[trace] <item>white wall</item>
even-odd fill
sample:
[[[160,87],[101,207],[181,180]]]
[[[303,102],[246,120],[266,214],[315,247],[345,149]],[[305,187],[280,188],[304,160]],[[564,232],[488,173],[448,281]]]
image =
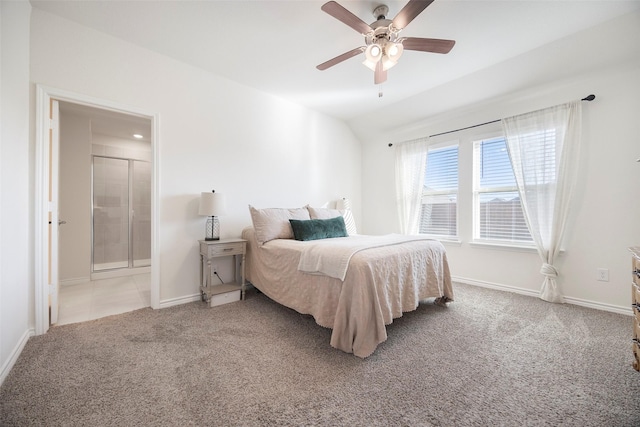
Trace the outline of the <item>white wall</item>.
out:
[[[640,156],[640,119],[640,53],[635,41],[627,40],[630,45],[628,60],[586,71],[582,75],[541,85],[455,110],[395,129],[365,143],[363,151],[363,228],[367,233],[378,234],[399,231],[395,208],[394,167],[395,151],[387,146],[389,141],[398,142],[527,112],[581,98],[592,93],[597,96],[595,101],[583,104],[583,149],[581,154],[579,179],[564,245],[566,252],[559,257],[557,264],[561,272],[559,283],[563,292],[570,302],[630,313],[630,254],[626,251],[629,246],[640,244],[640,199],[635,195],[640,178],[640,163],[635,162]],[[515,288],[521,292],[537,294],[544,277],[538,273],[541,265],[537,253],[476,247],[469,244],[471,237],[471,217],[462,213],[459,222],[462,245],[448,244],[447,249],[453,277],[472,283]],[[468,150],[472,140],[496,128],[485,126],[439,138],[433,140],[459,139],[461,149]],[[470,182],[471,163],[460,164],[460,182]],[[610,269],[610,282],[596,281],[596,269],[600,267]],[[461,199],[469,200],[470,187],[460,188]],[[471,76],[481,88],[488,83]],[[484,74],[501,73],[497,67]],[[471,212],[467,203],[465,212]]]
[[[32,264],[29,260],[32,236],[29,224],[30,214],[29,131],[29,19],[31,8],[27,1],[11,2],[1,1],[0,6],[0,213],[0,384],[2,383],[33,330],[34,325],[32,303],[33,276],[30,272]]]
[[[31,21],[31,82],[131,106],[139,110],[159,113],[160,121],[160,293],[161,301],[172,302],[198,293],[199,261],[197,242],[204,235],[204,219],[197,215],[199,193],[213,189],[227,195],[228,215],[221,217],[221,237],[239,236],[243,227],[251,224],[247,204],[259,207],[318,205],[344,197],[352,199],[357,222],[360,203],[361,179],[361,146],[358,140],[344,123],[124,42],[35,9]]]

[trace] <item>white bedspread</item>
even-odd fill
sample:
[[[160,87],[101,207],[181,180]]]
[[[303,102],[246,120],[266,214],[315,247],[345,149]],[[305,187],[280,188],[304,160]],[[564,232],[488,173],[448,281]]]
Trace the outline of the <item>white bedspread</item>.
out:
[[[364,250],[378,247],[394,245],[419,240],[433,240],[420,236],[411,236],[396,234],[388,234],[390,235],[377,236],[361,235],[342,238],[335,238],[310,241],[301,253],[298,270],[310,274],[321,274],[344,281],[351,257],[356,253]]]
[[[319,325],[332,329],[331,346],[360,357],[366,357],[372,354],[378,345],[387,339],[386,326],[406,312],[415,310],[421,301],[433,297],[443,302],[453,300],[454,296],[445,248],[438,240],[421,240],[392,245],[374,247],[351,254],[346,276],[342,280],[323,274],[307,274],[297,269],[305,248],[315,245],[314,241],[298,241],[291,239],[276,239],[261,245],[257,242],[253,228],[247,227],[241,235],[248,241],[245,268],[246,278],[269,298],[301,313],[312,315]],[[326,239],[327,244],[335,244],[338,239]]]

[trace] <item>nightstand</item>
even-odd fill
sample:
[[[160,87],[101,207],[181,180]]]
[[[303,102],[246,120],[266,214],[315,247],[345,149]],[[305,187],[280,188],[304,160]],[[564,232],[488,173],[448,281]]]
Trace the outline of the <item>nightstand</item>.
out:
[[[242,239],[222,239],[209,241],[205,240],[199,240],[201,260],[201,284],[200,288],[203,301],[207,302],[210,306],[214,306],[239,300],[245,298],[245,282],[244,271],[246,247],[246,240]],[[211,267],[213,258],[225,257],[233,256],[233,282],[216,285],[213,284],[213,278],[214,272]],[[241,255],[240,262],[240,283],[237,282],[237,257]]]

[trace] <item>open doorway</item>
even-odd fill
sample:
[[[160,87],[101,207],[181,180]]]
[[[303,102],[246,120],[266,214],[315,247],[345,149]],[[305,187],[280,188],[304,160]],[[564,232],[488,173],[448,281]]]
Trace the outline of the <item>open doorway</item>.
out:
[[[139,279],[136,284],[138,292],[143,294],[144,306],[160,308],[159,270],[157,261],[158,205],[158,116],[129,107],[81,95],[37,85],[36,114],[35,178],[35,294],[36,334],[45,333],[51,325],[58,323],[60,303],[60,278],[64,286],[78,284],[83,281],[112,280],[116,283],[135,276]],[[144,178],[123,183],[120,178],[103,178],[101,195],[94,187],[95,158],[121,160],[127,165],[126,174]],[[119,216],[120,224],[111,223],[109,219],[94,234],[95,206],[107,212],[112,220]],[[98,242],[104,242],[101,268],[95,269]],[[110,263],[109,259],[117,258],[125,252],[127,260]],[[114,298],[103,294],[102,303]],[[106,185],[104,179],[120,183]],[[128,311],[140,307],[130,303]],[[116,314],[102,309],[102,315]],[[95,313],[85,320],[102,316]],[[93,288],[92,297],[99,297]],[[134,137],[133,133],[140,134],[142,138]],[[139,221],[134,231],[133,223]],[[63,125],[60,130],[61,112]],[[82,230],[70,230],[76,227]]]
[[[59,101],[59,138],[58,211],[59,215],[58,240],[58,279],[59,283],[58,316],[56,324],[60,325],[90,320],[150,306],[151,226],[151,182],[152,156],[150,119],[68,102]]]

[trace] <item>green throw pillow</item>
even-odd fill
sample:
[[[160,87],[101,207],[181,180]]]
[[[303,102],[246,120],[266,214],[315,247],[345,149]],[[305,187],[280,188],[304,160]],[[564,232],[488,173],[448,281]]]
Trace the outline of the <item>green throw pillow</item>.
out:
[[[293,219],[289,220],[293,230],[294,237],[296,240],[303,241],[341,237],[347,237],[348,235],[343,216],[339,216],[334,218],[326,219],[297,220]]]

